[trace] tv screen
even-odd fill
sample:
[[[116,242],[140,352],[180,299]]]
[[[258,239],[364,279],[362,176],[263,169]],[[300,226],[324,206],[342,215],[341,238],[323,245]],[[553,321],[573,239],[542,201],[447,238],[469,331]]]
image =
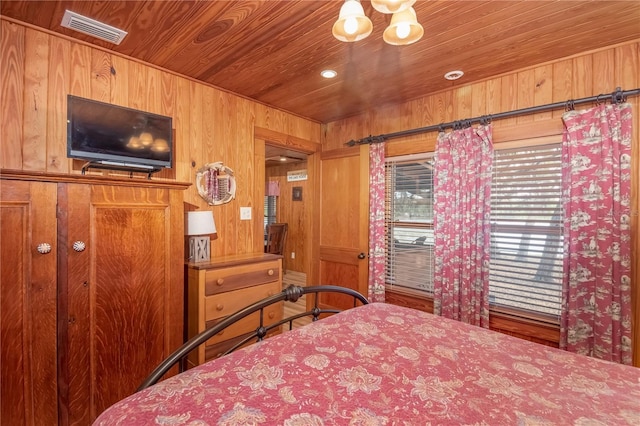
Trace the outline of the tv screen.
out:
[[[68,157],[86,160],[102,164],[146,168],[172,168],[172,118],[128,108],[68,95],[67,150]]]

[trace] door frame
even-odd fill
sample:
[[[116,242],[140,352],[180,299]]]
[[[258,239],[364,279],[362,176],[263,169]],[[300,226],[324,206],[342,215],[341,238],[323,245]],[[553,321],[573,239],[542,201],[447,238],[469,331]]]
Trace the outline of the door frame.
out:
[[[321,144],[284,133],[261,127],[254,126],[254,167],[256,179],[261,176],[264,181],[265,171],[265,145],[267,144],[307,154],[307,168],[309,195],[305,195],[305,215],[303,219],[305,233],[308,237],[304,243],[304,251],[308,254],[304,265],[306,276],[306,286],[310,283],[317,283],[319,278],[319,221],[317,217],[320,203],[320,183],[319,179]],[[263,235],[263,222],[257,219],[264,216],[264,203],[257,200],[264,200],[265,192],[265,185],[255,184],[253,198],[255,200],[256,218],[253,229],[254,235]],[[256,238],[254,252],[262,252],[264,248],[262,238]]]

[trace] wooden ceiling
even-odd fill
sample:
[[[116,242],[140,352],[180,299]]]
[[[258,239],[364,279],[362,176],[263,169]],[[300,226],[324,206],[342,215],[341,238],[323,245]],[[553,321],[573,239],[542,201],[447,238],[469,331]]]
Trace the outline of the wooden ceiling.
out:
[[[382,33],[391,17],[375,11],[368,0],[361,0],[365,11],[374,24],[373,33],[366,39],[353,43],[340,42],[331,35],[331,28],[339,13],[342,1],[253,1],[22,1],[2,0],[0,10],[3,15],[101,46],[302,116],[324,123],[360,113],[375,106],[404,102],[433,92],[585,51],[640,38],[640,1],[417,1],[415,11],[426,32],[421,40],[410,46],[391,46],[382,41]],[[65,8],[129,32],[118,47],[60,26]],[[462,79],[452,83],[442,78],[446,72],[458,69],[466,72]],[[322,79],[320,71],[327,68],[335,69],[339,76],[330,80]]]

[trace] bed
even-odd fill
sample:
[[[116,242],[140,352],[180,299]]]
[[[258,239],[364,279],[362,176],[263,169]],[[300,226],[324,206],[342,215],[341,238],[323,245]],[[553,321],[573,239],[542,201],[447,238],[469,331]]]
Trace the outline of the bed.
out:
[[[362,305],[264,340],[169,378],[136,393],[110,407],[97,418],[94,425],[262,425],[411,425],[415,424],[532,425],[640,425],[640,369],[581,356],[415,310],[388,304],[374,303]]]

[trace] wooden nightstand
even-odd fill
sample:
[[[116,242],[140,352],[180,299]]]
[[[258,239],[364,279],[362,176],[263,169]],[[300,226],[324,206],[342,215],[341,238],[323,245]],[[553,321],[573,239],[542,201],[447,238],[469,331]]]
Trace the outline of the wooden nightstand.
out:
[[[185,314],[187,327],[187,339],[220,321],[227,316],[254,302],[280,292],[282,288],[282,256],[278,255],[260,253],[256,254],[226,256],[211,262],[187,263],[187,281]],[[242,338],[244,334],[254,330],[258,321],[258,313],[256,312],[208,340],[206,344],[191,353],[189,357],[189,367],[200,364],[209,359],[215,358]],[[283,303],[265,309],[265,323],[270,324],[283,318]]]

